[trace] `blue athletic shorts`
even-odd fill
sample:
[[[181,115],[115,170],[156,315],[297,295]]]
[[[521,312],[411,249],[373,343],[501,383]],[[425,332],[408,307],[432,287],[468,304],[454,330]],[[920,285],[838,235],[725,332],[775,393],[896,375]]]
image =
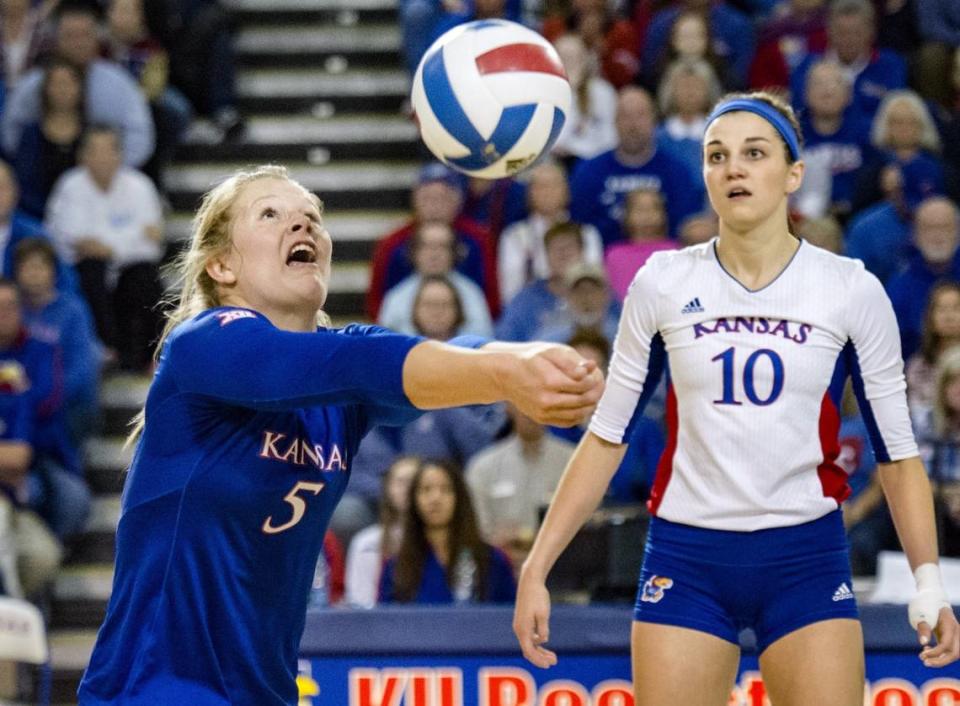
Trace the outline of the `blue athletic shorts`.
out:
[[[840,510],[813,521],[795,526],[743,532],[703,529],[654,517],[650,524],[634,614],[636,621],[680,626],[708,633],[738,645],[738,633],[745,628],[752,628],[756,636],[758,654],[784,635],[812,623],[833,618],[859,618],[853,593],[847,543]]]

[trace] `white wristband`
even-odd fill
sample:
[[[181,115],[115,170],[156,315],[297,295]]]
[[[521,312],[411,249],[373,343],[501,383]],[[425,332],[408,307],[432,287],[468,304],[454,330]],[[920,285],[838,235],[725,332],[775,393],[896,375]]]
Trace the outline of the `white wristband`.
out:
[[[915,630],[921,622],[927,623],[931,629],[935,627],[938,621],[939,613],[942,607],[949,607],[942,581],[939,565],[932,563],[920,565],[914,572],[917,589],[917,593],[909,603],[908,610],[908,617],[911,625]]]

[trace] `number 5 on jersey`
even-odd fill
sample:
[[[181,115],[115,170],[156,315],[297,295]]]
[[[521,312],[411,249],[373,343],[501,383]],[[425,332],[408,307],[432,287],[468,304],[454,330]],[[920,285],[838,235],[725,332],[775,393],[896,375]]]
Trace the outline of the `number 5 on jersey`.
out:
[[[784,370],[782,359],[775,351],[768,349],[758,349],[749,356],[744,365],[742,375],[742,385],[744,393],[751,403],[758,406],[765,406],[774,402],[782,392],[784,381]],[[713,402],[717,404],[732,405],[738,406],[743,404],[735,398],[734,384],[736,347],[730,347],[710,360],[722,362],[722,398]],[[755,383],[755,367],[762,356],[768,358],[772,367],[772,383],[770,391],[764,399],[757,394]]]
[[[267,517],[264,521],[261,530],[267,534],[275,534],[283,532],[298,524],[304,516],[307,508],[305,500],[297,494],[301,491],[305,491],[314,495],[318,495],[326,484],[322,482],[314,482],[298,481],[284,497],[284,501],[292,507],[292,513],[290,519],[283,524],[276,526],[272,525],[273,519],[272,515]]]

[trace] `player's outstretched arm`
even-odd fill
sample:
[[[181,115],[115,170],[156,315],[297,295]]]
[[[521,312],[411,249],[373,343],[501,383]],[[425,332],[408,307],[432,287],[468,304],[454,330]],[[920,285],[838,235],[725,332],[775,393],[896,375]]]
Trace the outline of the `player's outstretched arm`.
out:
[[[541,423],[568,426],[579,423],[591,414],[603,391],[603,376],[593,362],[585,359],[566,345],[541,343],[515,344],[492,342],[478,350],[466,349],[433,341],[426,341],[412,348],[405,360],[403,370],[403,388],[410,402],[421,410],[473,404],[483,404],[506,400],[512,402],[525,414]]]
[[[946,597],[939,571],[936,532],[931,490],[926,471],[918,456],[880,465],[877,470],[901,544],[916,578],[918,593],[909,603],[909,618],[923,647],[920,657],[927,667],[942,667],[960,658],[960,626]],[[936,645],[932,644],[931,636],[936,636]]]
[[[584,436],[567,466],[530,553],[521,570],[516,601],[513,628],[525,657],[536,666],[545,668],[556,664],[557,658],[554,652],[544,647],[549,637],[550,598],[546,586],[547,575],[559,556],[599,504],[609,483],[625,454],[626,445],[606,441],[588,431]]]

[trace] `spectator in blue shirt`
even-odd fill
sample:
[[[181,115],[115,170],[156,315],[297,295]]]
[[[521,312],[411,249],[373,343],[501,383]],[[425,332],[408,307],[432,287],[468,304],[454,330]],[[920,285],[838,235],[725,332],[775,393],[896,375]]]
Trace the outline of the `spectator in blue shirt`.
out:
[[[78,449],[92,432],[96,422],[100,365],[100,345],[96,337],[92,316],[85,301],[75,293],[58,289],[55,281],[58,259],[51,243],[46,238],[26,238],[17,245],[14,256],[16,281],[21,290],[24,322],[31,335],[54,344],[61,350],[64,376],[64,398],[66,415],[72,441]]]
[[[933,194],[944,193],[947,186],[947,171],[940,157],[941,140],[929,110],[917,94],[909,90],[890,91],[883,100],[871,125],[870,140],[877,153],[858,176],[854,195],[853,208],[859,210],[882,199],[888,191],[897,187],[898,182],[909,183],[913,191],[923,198]]]
[[[745,86],[749,70],[756,48],[756,37],[753,24],[747,16],[723,2],[712,2],[708,0],[685,0],[662,10],[654,16],[648,30],[640,65],[647,71],[647,67],[655,67],[669,40],[672,28],[679,15],[684,12],[708,12],[710,30],[713,40],[711,49],[719,57],[725,60],[730,69],[731,89]]]
[[[468,488],[461,472],[448,463],[429,461],[420,468],[412,481],[403,535],[397,555],[386,564],[380,581],[380,602],[424,603],[429,604],[510,603],[515,599],[516,586],[511,565],[505,554],[482,540]]]
[[[823,58],[831,59],[838,62],[853,84],[853,105],[863,114],[872,118],[887,91],[905,87],[907,83],[906,62],[895,52],[874,46],[876,34],[876,13],[868,0],[837,0],[830,7],[827,29],[827,45],[824,52],[809,54],[791,74],[790,89],[796,109],[806,108],[804,98],[807,73],[813,64]]]
[[[566,290],[564,275],[573,266],[584,260],[584,239],[581,225],[570,222],[562,222],[549,227],[543,237],[549,276],[532,281],[510,300],[496,327],[496,337],[501,340],[512,341],[532,341],[535,333],[565,307],[564,295]]]
[[[20,371],[34,407],[35,425],[31,441],[34,453],[27,491],[29,505],[38,512],[60,538],[67,537],[81,530],[90,508],[90,494],[81,476],[79,456],[70,439],[63,411],[63,374],[58,349],[52,344],[30,335],[23,324],[19,292],[14,281],[3,279],[0,283],[0,365],[7,371]]]
[[[136,82],[124,69],[112,62],[99,58],[98,20],[95,11],[87,6],[71,4],[60,10],[56,26],[56,53],[82,69],[86,77],[86,116],[89,123],[109,125],[117,129],[122,136],[124,162],[130,166],[140,166],[148,160],[154,149],[154,127],[147,103]],[[44,76],[43,68],[36,68],[24,76],[8,97],[0,123],[0,132],[3,147],[8,155],[17,151],[24,129],[38,120],[41,112],[41,87]]]
[[[957,249],[960,244],[960,219],[956,205],[945,197],[933,197],[920,204],[915,213],[913,236],[913,242],[918,251],[904,270],[893,277],[886,285],[900,328],[903,355],[906,360],[918,349],[929,292],[938,281],[946,279],[960,282],[960,254]]]
[[[662,418],[664,386],[662,382],[654,393],[654,397],[644,414],[635,418],[628,433],[629,438],[627,451],[611,481],[604,499],[605,504],[628,504],[644,502],[649,498],[659,461],[665,446],[664,434],[658,424],[652,417],[653,413]],[[611,350],[610,342],[607,338],[589,329],[583,329],[575,332],[567,343],[584,357],[597,363],[598,367],[606,373]],[[586,430],[586,424],[566,428],[550,426],[549,430],[554,435],[575,443],[579,442]]]
[[[615,149],[580,163],[574,171],[571,181],[571,219],[580,223],[590,223],[600,231],[605,247],[622,238],[621,229],[624,201],[627,194],[636,189],[646,188],[660,190],[665,200],[671,236],[675,237],[678,226],[686,217],[700,211],[705,203],[702,177],[690,170],[685,161],[665,149],[658,149],[655,137],[657,126],[656,111],[650,95],[641,88],[629,86],[620,91],[615,119],[619,142]]]
[[[851,84],[838,62],[823,59],[815,63],[808,73],[806,85],[806,100],[809,108],[800,118],[804,139],[803,158],[808,168],[803,185],[796,195],[796,207],[807,218],[817,218],[827,215],[846,217],[851,214],[855,177],[872,152],[868,139],[869,123],[851,104],[852,96]],[[824,179],[811,179],[815,164],[822,170]]]
[[[39,237],[48,239],[48,235],[41,223],[17,208],[19,189],[15,174],[8,163],[0,159],[0,261],[2,261],[2,277],[14,278],[14,253],[18,244],[25,239]],[[58,262],[57,271],[57,283],[58,288],[75,292],[78,286],[76,274],[70,266],[62,262]]]

